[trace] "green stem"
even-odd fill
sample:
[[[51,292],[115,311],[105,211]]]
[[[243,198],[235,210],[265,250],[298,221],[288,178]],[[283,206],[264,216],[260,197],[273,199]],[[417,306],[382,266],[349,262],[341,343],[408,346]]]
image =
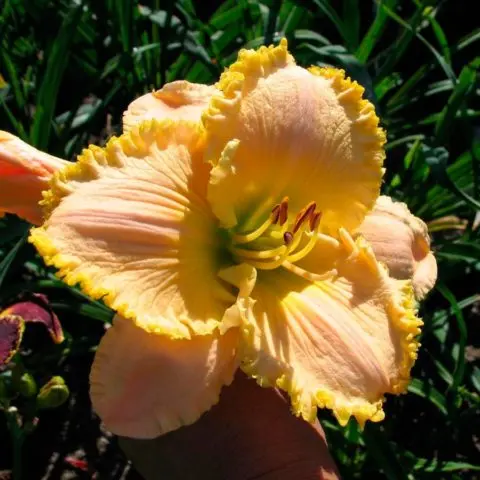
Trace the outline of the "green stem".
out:
[[[20,427],[18,423],[18,415],[16,411],[6,410],[7,422],[11,437],[13,450],[13,469],[12,467],[13,480],[21,480],[22,476],[22,449],[24,441],[25,436],[23,431]]]

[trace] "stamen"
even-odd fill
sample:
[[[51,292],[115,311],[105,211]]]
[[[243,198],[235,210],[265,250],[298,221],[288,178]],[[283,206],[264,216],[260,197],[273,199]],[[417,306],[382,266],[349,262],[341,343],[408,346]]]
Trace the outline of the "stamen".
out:
[[[292,233],[287,231],[287,232],[284,233],[283,237],[285,245],[288,246],[291,244],[294,238],[293,234]]]
[[[252,266],[258,269],[263,270],[272,270],[279,267],[284,263],[286,258],[286,254],[280,256],[278,256],[280,257],[276,260],[269,262],[264,262],[252,260],[251,259],[248,263]]]
[[[309,226],[311,231],[314,231],[318,229],[322,215],[322,213],[320,212],[316,212],[311,215],[309,219]]]
[[[316,203],[314,202],[310,202],[307,206],[300,211],[295,220],[293,229],[293,233],[296,233],[304,222],[308,219],[311,219],[311,217],[314,213],[316,208]]]
[[[317,240],[326,244],[333,248],[338,249],[340,246],[340,242],[334,238],[330,236],[320,233],[317,232],[316,236]]]
[[[349,254],[353,253],[356,249],[356,245],[355,242],[347,230],[342,227],[343,228],[340,228],[338,232],[340,240],[342,244]]]
[[[284,236],[287,231],[289,226],[287,222],[285,222],[281,229],[276,231],[274,230],[269,233],[270,237],[277,240],[282,239],[284,240]]]
[[[288,207],[289,197],[284,197],[281,203],[280,202],[279,215],[279,221],[280,227],[284,225],[288,218]]]
[[[317,238],[315,234],[312,234],[309,239],[309,240],[305,246],[294,254],[288,256],[287,259],[289,262],[293,263],[301,259],[307,255],[313,249],[317,242]]]
[[[236,233],[232,234],[232,239],[235,244],[239,244],[248,243],[260,237],[274,222],[276,214],[272,213],[268,219],[257,229],[247,234],[238,234]]]
[[[289,246],[288,247],[288,254],[289,254],[295,250],[301,242],[302,236],[301,234],[298,234],[293,236],[293,240]]]
[[[296,274],[314,281],[323,279],[332,274],[318,275],[312,274],[292,264],[300,260],[310,253],[319,241],[338,247],[340,242],[332,237],[319,233],[321,218],[321,212],[315,212],[316,202],[311,202],[298,213],[294,222],[289,221],[289,214],[288,210],[289,198],[285,196],[280,203],[274,206],[268,219],[255,230],[245,234],[231,233],[232,244],[230,248],[231,253],[240,261],[245,261],[252,266],[261,270],[270,270],[283,266]],[[244,248],[238,246],[258,240],[256,243]],[[341,237],[344,232],[340,232],[341,242],[348,245],[348,240]],[[305,233],[308,238],[307,242],[302,242]],[[297,248],[302,244],[301,248],[297,252]]]
[[[324,281],[332,278],[338,273],[336,269],[329,270],[323,274],[315,274],[307,271],[287,261],[285,261],[282,265],[284,268],[293,273],[312,282],[320,281]]]
[[[231,248],[231,252],[236,255],[240,257],[251,259],[266,259],[275,257],[279,255],[283,255],[288,248],[284,245],[279,246],[279,247],[267,250],[250,250],[241,248],[233,247]]]
[[[277,204],[272,210],[272,224],[276,224],[279,220],[280,212],[280,204]]]

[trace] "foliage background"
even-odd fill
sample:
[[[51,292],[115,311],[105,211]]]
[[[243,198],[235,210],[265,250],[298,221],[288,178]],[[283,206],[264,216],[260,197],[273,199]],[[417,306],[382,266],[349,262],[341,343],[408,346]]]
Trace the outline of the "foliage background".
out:
[[[389,0],[373,1],[347,0],[227,0],[221,3],[189,0],[72,0],[1,0],[0,5],[0,73],[6,82],[0,90],[0,127],[55,155],[71,159],[90,142],[101,142],[119,130],[121,114],[133,97],[181,77],[195,82],[212,83],[235,56],[240,47],[254,47],[286,37],[299,65],[328,64],[343,68],[366,88],[367,95],[376,105],[388,138],[384,192],[407,203],[414,213],[428,221],[439,266],[439,282],[420,310],[425,322],[420,357],[416,365],[409,395],[387,399],[387,418],[382,424],[369,424],[362,433],[353,422],[341,429],[327,411],[319,412],[334,456],[345,479],[480,478],[480,454],[479,281],[480,255],[479,234],[480,146],[478,78],[480,31],[471,1]],[[112,315],[100,302],[91,302],[76,290],[64,286],[42,262],[25,239],[28,225],[10,216],[0,221],[0,305],[6,305],[23,290],[47,293],[68,337],[64,343],[55,347],[38,333],[25,337],[22,352],[0,377],[11,393],[2,399],[5,413],[0,412],[0,469],[23,468],[23,478],[87,478],[97,471],[100,478],[137,478],[127,469],[113,439],[101,431],[88,403],[88,370],[96,345]],[[71,389],[71,399],[57,410],[38,412],[10,386],[12,369],[19,361],[41,385],[53,375],[62,375]],[[24,426],[13,425],[6,408],[16,406]]]

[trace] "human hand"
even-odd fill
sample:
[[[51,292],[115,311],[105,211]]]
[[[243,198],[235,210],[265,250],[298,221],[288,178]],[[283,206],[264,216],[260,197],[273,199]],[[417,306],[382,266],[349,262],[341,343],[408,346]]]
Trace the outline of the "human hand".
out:
[[[205,479],[212,480],[311,480],[317,479],[332,480],[340,478],[329,452],[323,430],[318,422],[312,425],[290,414],[286,398],[278,390],[262,388],[239,372],[232,385],[223,388],[219,403],[201,417],[196,423],[152,440],[142,440],[120,437],[120,445],[137,470],[148,480],[164,479],[175,480]]]

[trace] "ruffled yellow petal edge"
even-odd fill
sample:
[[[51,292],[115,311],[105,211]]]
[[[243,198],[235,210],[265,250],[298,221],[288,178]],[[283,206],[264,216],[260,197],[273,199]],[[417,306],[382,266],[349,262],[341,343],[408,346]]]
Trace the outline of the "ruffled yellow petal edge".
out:
[[[354,132],[352,135],[358,138],[369,138],[369,143],[363,151],[365,160],[379,165],[383,165],[385,154],[383,147],[386,142],[386,131],[379,127],[380,119],[376,114],[374,105],[368,100],[363,98],[366,89],[356,82],[346,76],[345,70],[331,67],[322,67],[312,66],[307,70],[314,75],[322,77],[331,81],[331,85],[337,94],[338,99],[352,121]]]
[[[202,115],[202,119],[207,131],[214,134],[218,129],[222,130],[229,127],[226,124],[228,118],[239,108],[243,90],[246,86],[249,89],[253,88],[258,80],[266,77],[280,69],[290,65],[295,65],[295,60],[288,50],[288,42],[284,37],[278,46],[263,46],[256,50],[240,50],[237,61],[224,72],[215,86],[222,93],[213,96],[208,107]],[[379,125],[379,119],[371,102],[362,98],[365,89],[355,81],[345,76],[345,71],[337,68],[312,66],[308,70],[311,74],[322,77],[331,81],[332,88],[337,92],[337,97],[351,119],[359,136],[364,136],[369,139],[373,138],[365,152],[365,158],[381,166],[385,157],[383,146],[386,142],[386,133]],[[218,146],[212,144],[207,150],[206,159],[215,165],[218,161]]]
[[[61,203],[62,198],[70,194],[72,190],[68,182],[84,182],[98,178],[98,165],[108,165],[112,167],[121,167],[121,161],[116,153],[121,150],[128,155],[141,157],[148,153],[148,148],[142,139],[149,135],[155,138],[158,148],[163,149],[173,143],[180,143],[186,146],[190,152],[197,152],[203,148],[204,136],[203,127],[198,123],[186,121],[174,121],[166,120],[158,121],[154,119],[146,121],[119,137],[112,137],[104,148],[93,145],[83,151],[76,163],[70,164],[62,170],[55,173],[50,182],[50,189],[43,192],[43,200],[40,202],[44,209],[44,215],[47,220],[53,209]],[[56,275],[64,281],[67,285],[72,286],[79,284],[85,294],[94,299],[101,299],[108,306],[113,308],[116,296],[114,292],[94,285],[88,275],[73,271],[68,258],[59,251],[43,229],[39,227],[31,230],[28,241],[34,245],[48,266],[52,266],[57,269]],[[155,333],[167,335],[171,338],[185,338],[184,331],[177,329],[156,327]],[[129,318],[135,318],[134,312],[131,312],[127,304],[115,305],[115,311],[122,316]],[[205,324],[204,328],[197,328],[195,333],[199,335],[206,335],[211,333],[217,325],[213,326],[209,324]]]
[[[54,208],[58,206],[62,198],[70,194],[73,189],[67,184],[71,182],[84,182],[98,178],[98,166],[122,167],[117,153],[120,149],[128,155],[141,157],[148,154],[148,146],[141,138],[145,136],[155,137],[158,147],[163,150],[173,143],[182,143],[193,153],[198,151],[204,143],[205,136],[204,130],[200,124],[190,121],[178,121],[149,119],[139,124],[131,130],[118,137],[112,137],[104,148],[92,144],[79,155],[76,162],[68,165],[61,170],[55,173],[49,183],[49,190],[43,192],[43,199],[40,203],[43,209],[46,220]]]
[[[355,240],[344,230],[339,236],[343,245],[349,252],[349,258],[357,262],[364,262],[386,287],[390,295],[384,295],[385,303],[385,308],[394,325],[398,328],[402,335],[401,342],[403,355],[399,365],[398,377],[392,381],[390,393],[398,395],[406,392],[410,379],[411,369],[417,358],[420,345],[418,338],[423,322],[416,316],[417,306],[411,281],[407,280],[403,281],[390,279],[386,268],[376,260],[372,248],[363,237],[359,237]],[[318,390],[315,394],[316,405],[311,402],[307,405],[303,400],[301,385],[297,385],[295,372],[288,364],[280,367],[287,372],[272,382],[269,378],[258,373],[256,366],[256,358],[252,358],[248,353],[249,345],[253,345],[254,339],[254,328],[245,317],[256,300],[244,298],[255,288],[251,286],[239,295],[237,302],[239,309],[245,320],[242,327],[243,340],[240,348],[241,368],[246,374],[255,379],[261,387],[277,387],[288,393],[291,399],[291,405],[292,413],[310,422],[315,422],[317,407],[330,409],[342,426],[346,425],[351,416],[355,417],[362,428],[367,420],[374,422],[382,421],[385,417],[383,409],[384,397],[374,402],[366,402],[362,405],[340,404],[337,397],[331,392],[327,390]]]
[[[239,51],[238,58],[221,76],[215,87],[221,92],[217,95],[213,95],[209,105],[202,115],[202,120],[208,132],[215,133],[218,129],[224,130],[229,117],[235,122],[234,112],[239,109],[243,89],[247,82],[251,88],[260,78],[268,75],[289,64],[294,65],[295,61],[293,57],[288,51],[288,42],[284,37],[278,46],[263,46],[256,50],[243,49]],[[213,144],[208,146],[205,159],[215,165],[218,163],[218,152],[221,146]]]

